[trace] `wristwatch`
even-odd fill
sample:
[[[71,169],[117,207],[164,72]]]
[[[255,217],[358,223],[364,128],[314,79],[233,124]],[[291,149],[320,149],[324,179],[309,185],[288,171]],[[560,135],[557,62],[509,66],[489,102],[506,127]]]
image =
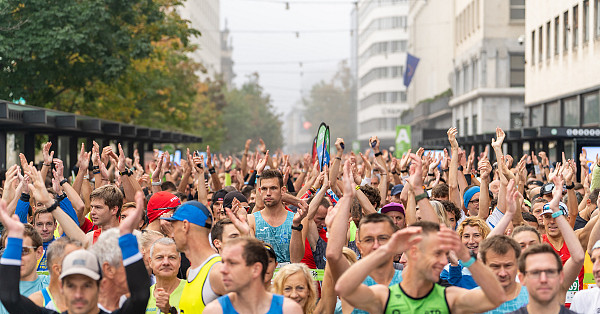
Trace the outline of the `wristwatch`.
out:
[[[169,310],[168,314],[178,314],[178,313],[177,309],[173,306],[172,305],[169,309]]]
[[[424,192],[415,196],[415,201],[417,204],[420,200],[424,199],[429,198],[429,196],[427,192]]]
[[[296,227],[295,228],[292,224],[291,228],[292,230],[301,231],[303,230],[303,226],[304,225],[300,224]]]

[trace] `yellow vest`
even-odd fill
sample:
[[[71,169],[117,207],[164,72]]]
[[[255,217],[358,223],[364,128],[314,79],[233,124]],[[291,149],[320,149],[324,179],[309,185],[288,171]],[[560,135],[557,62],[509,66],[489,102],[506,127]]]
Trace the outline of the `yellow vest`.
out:
[[[184,288],[186,284],[186,280],[181,280],[179,284],[175,290],[171,294],[169,298],[169,304],[174,307],[179,311],[179,304],[182,293]],[[146,310],[146,314],[159,314],[162,312],[157,308],[156,304],[156,300],[154,295],[154,291],[156,286],[156,283],[150,287],[150,297],[147,306]]]
[[[209,272],[213,265],[221,261],[221,256],[215,256],[202,266],[197,276],[190,282],[186,282],[185,286],[183,290],[179,304],[180,314],[201,314],[206,306],[207,302],[204,301],[202,292],[205,283],[208,279]]]

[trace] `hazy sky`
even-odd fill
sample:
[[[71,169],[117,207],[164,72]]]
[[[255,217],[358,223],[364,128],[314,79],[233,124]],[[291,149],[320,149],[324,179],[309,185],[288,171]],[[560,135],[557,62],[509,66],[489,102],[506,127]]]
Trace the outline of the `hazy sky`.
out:
[[[353,5],[351,1],[337,0],[289,0],[289,10],[286,10],[286,1],[274,0],[221,0],[221,29],[225,24],[225,19],[233,40],[233,51],[234,71],[237,75],[234,82],[239,86],[245,81],[250,73],[258,72],[260,76],[260,83],[272,97],[274,105],[279,112],[285,113],[300,100],[301,91],[307,92],[313,84],[323,79],[327,80],[333,76],[339,61],[350,58],[350,13]],[[294,32],[299,31],[299,38]],[[299,62],[303,62],[301,68]]]

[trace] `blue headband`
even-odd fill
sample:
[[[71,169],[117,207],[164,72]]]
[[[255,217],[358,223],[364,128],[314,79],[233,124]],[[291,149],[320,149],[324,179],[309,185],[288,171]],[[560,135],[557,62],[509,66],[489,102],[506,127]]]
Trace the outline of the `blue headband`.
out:
[[[473,196],[477,193],[480,192],[480,188],[479,186],[475,186],[470,188],[464,193],[463,200],[464,198],[464,206],[466,210],[468,208],[468,204]]]

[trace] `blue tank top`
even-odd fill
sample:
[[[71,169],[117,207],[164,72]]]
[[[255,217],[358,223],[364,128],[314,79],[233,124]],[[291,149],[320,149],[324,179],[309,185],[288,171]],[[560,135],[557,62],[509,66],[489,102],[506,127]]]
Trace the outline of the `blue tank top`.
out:
[[[266,314],[283,314],[283,307],[284,297],[281,295],[273,294],[270,308]],[[238,314],[238,313],[233,306],[228,294],[222,296],[217,299],[222,307],[223,314]]]
[[[290,254],[289,247],[291,238],[292,228],[291,230],[294,213],[288,211],[286,219],[283,224],[277,227],[273,227],[264,220],[260,211],[254,213],[255,221],[255,237],[271,245],[276,253],[278,263],[290,262]]]
[[[391,281],[390,282],[389,286],[392,286],[398,284],[402,282],[402,274],[401,276],[402,271],[395,269],[395,272],[393,277]],[[368,286],[373,286],[379,284],[371,277],[369,276],[368,275],[362,283]],[[358,309],[355,308],[352,313],[353,314],[368,314],[368,312]]]

